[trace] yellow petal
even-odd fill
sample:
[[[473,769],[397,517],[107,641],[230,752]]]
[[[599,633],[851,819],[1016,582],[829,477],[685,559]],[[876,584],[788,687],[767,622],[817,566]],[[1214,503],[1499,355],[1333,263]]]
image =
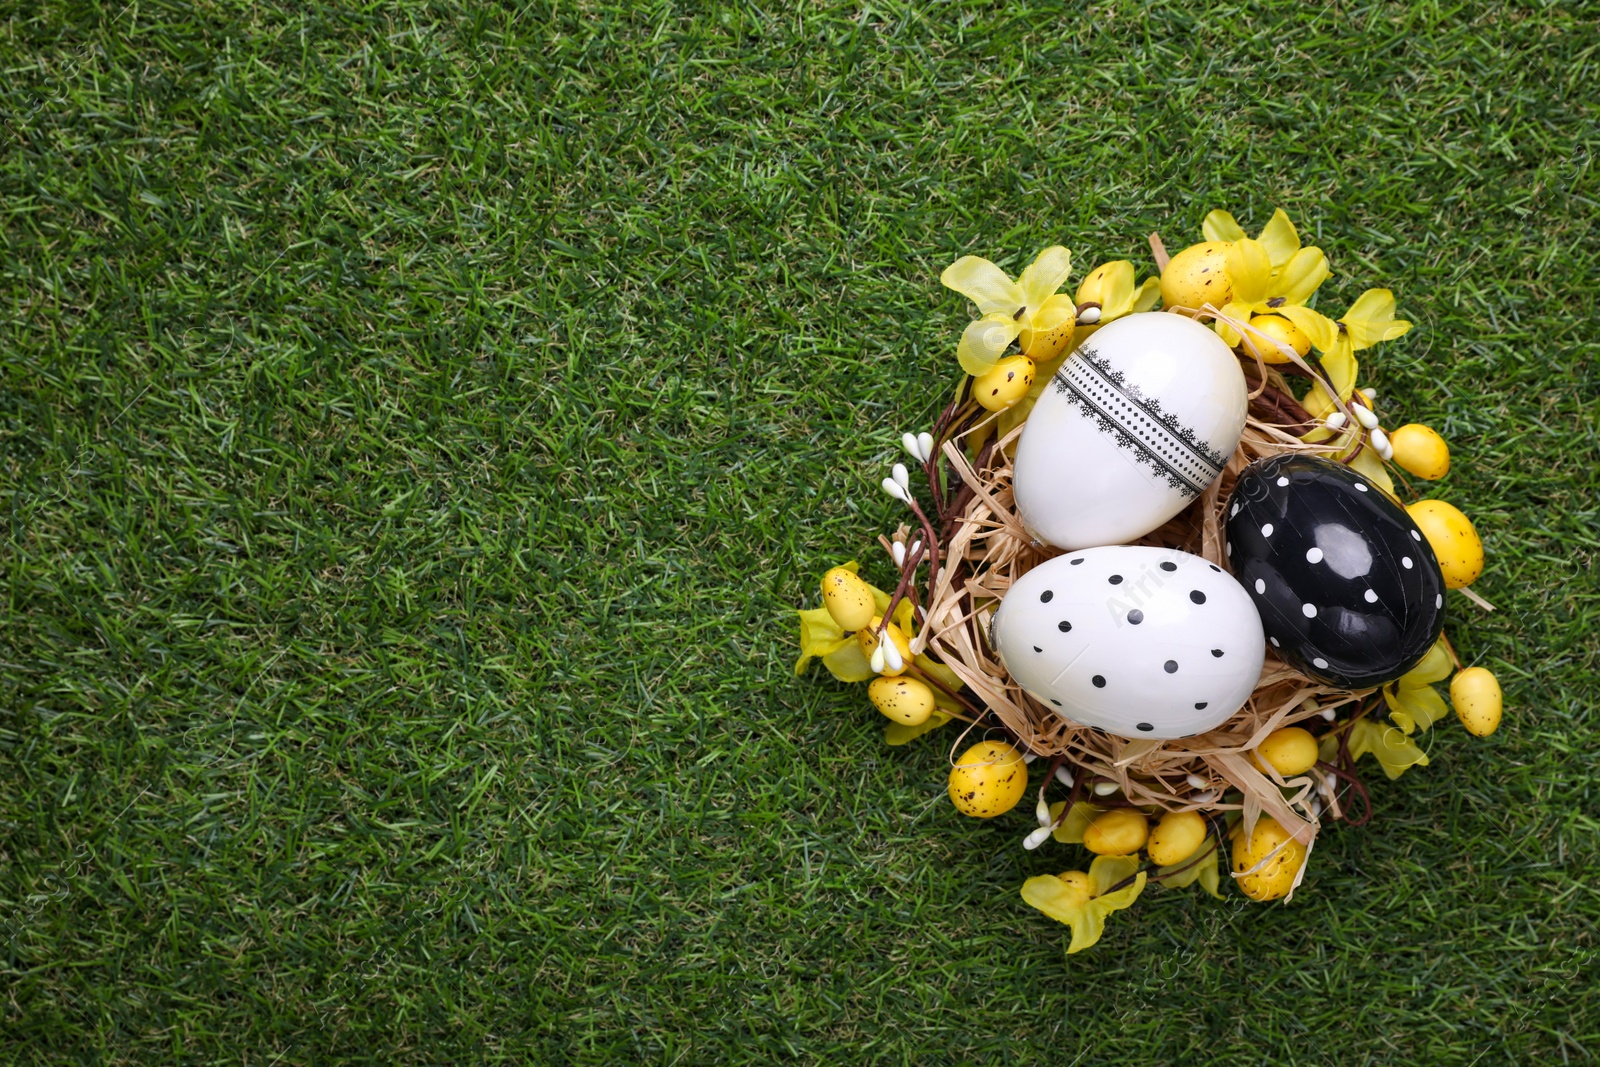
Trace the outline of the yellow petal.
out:
[[[1426,685],[1446,679],[1453,671],[1453,666],[1442,637],[1431,648],[1419,663],[1398,680],[1401,687]]]
[[[1102,938],[1107,912],[1102,908],[1096,908],[1094,900],[1084,906],[1082,919],[1073,925],[1073,935],[1067,950],[1068,955],[1093,947]]]
[[[1003,437],[1025,422],[1038,398],[1031,396],[1026,396],[1021,400],[1000,412],[996,424],[996,433],[998,437]]]
[[[1392,498],[1396,495],[1393,481],[1381,459],[1371,447],[1363,449],[1350,463],[1351,469],[1360,473]]]
[[[1353,354],[1353,347],[1347,334],[1339,333],[1331,347],[1323,353],[1320,361],[1324,373],[1333,387],[1334,392],[1342,401],[1348,401],[1353,391],[1359,365]]]
[[[1133,883],[1116,892],[1098,896],[1090,900],[1085,909],[1085,915],[1083,925],[1074,927],[1074,935],[1067,951],[1069,955],[1093,946],[1101,938],[1106,918],[1113,912],[1131,907],[1141,894],[1147,883],[1147,874],[1141,871],[1134,875]],[[1092,883],[1095,879],[1095,865],[1091,865],[1090,878]],[[1102,857],[1094,862],[1096,864],[1114,857]]]
[[[899,723],[890,723],[885,726],[884,735],[886,744],[896,747],[907,743],[949,722],[953,716],[945,712],[935,710],[925,722],[912,726]]]
[[[1392,291],[1385,289],[1368,289],[1351,306],[1349,310],[1340,320],[1346,323],[1385,323],[1393,319],[1396,307]]]
[[[974,376],[979,376],[992,368],[1021,330],[1021,324],[1009,314],[996,314],[968,323],[958,345],[958,359],[963,370]]]
[[[1212,896],[1220,899],[1218,860],[1220,848],[1211,848],[1205,856],[1196,861],[1191,857],[1175,864],[1158,868],[1157,874],[1170,876],[1161,878],[1161,884],[1170,888],[1184,888],[1199,880],[1203,889]]]
[[[1123,260],[1103,264],[1091,271],[1077,290],[1076,304],[1091,302],[1098,303],[1101,308],[1101,321],[1125,315],[1133,308],[1135,271],[1131,261]],[[1156,285],[1159,291],[1159,278]]]
[[[859,642],[853,639],[848,639],[837,648],[822,657],[823,664],[837,680],[845,682],[856,682],[865,681],[875,676],[866,655],[861,651]]]
[[[851,643],[825,607],[799,611],[801,653],[795,667],[795,675],[801,675],[814,657],[827,655],[846,643]]]
[[[1160,299],[1160,281],[1158,276],[1153,276],[1146,279],[1139,288],[1134,298],[1131,313],[1147,312],[1153,308]]]
[[[1435,722],[1447,716],[1449,710],[1443,699],[1431,685],[1414,686],[1392,685],[1383,690],[1393,721],[1408,735],[1416,728],[1426,731]]]
[[[913,607],[909,598],[902,598],[891,621],[900,628],[903,633],[909,636],[914,633],[916,629],[914,619]]]
[[[1074,323],[1076,318],[1076,306],[1070,298],[1064,295],[1057,295],[1047,298],[1028,318],[1028,327],[1035,332],[1046,334],[1053,332],[1065,324]]]
[[[1140,863],[1138,856],[1099,856],[1092,863],[1088,873],[1092,897],[1102,897],[1116,884],[1131,876],[1139,869]]]
[[[1411,322],[1394,319],[1395,303],[1392,291],[1385,289],[1371,289],[1361,295],[1342,319],[1356,351],[1368,348],[1382,341],[1391,340],[1405,334],[1411,327]]]
[[[913,662],[920,670],[936,679],[951,691],[959,692],[964,684],[957,673],[947,666],[934,661],[925,654],[917,654]],[[935,701],[942,706],[941,699],[948,700],[935,686]],[[951,710],[960,710],[960,705],[951,701]],[[910,629],[904,632],[911,633]]]
[[[1336,324],[1319,313],[1309,308],[1293,304],[1286,304],[1274,310],[1276,314],[1282,315],[1306,333],[1318,351],[1325,351],[1337,340],[1338,330]]]
[[[1419,765],[1426,766],[1429,762],[1425,753],[1398,728],[1373,722],[1370,718],[1361,718],[1350,727],[1348,747],[1354,759],[1368,753],[1375,755],[1389,779],[1398,778],[1408,767]]]
[[[1250,304],[1236,301],[1228,304],[1220,309],[1222,315],[1248,324],[1253,308]],[[1238,347],[1242,342],[1242,335],[1227,322],[1219,318],[1214,321],[1215,332],[1231,347]]]
[[[963,256],[944,270],[940,280],[943,285],[963,295],[976,304],[983,315],[999,312],[1013,314],[1027,302],[1021,288],[1012,282],[1006,274],[992,262],[975,256]]]
[[[1336,405],[1324,388],[1321,382],[1315,382],[1302,401],[1302,405],[1313,418],[1320,419],[1331,413],[1336,409]]]
[[[1202,224],[1203,235],[1207,241],[1235,242],[1247,236],[1230,212],[1220,209],[1215,209],[1208,214]]]
[[[1051,918],[1074,928],[1073,945],[1079,942],[1080,928],[1085,927],[1089,902],[1080,890],[1069,886],[1055,875],[1039,875],[1027,879],[1021,889],[1022,899]],[[1096,941],[1100,931],[1096,929],[1093,936]],[[1100,924],[1103,929],[1103,916]]]
[[[1289,304],[1304,304],[1324,281],[1331,275],[1325,256],[1318,247],[1298,249],[1289,260],[1273,283],[1274,295],[1284,297]]]
[[[1230,246],[1225,259],[1225,265],[1232,288],[1235,301],[1246,304],[1252,304],[1268,299],[1271,276],[1271,263],[1265,247],[1259,242],[1247,238],[1233,242]]]
[[[1333,436],[1333,432],[1324,427],[1318,426],[1304,434],[1298,439],[1307,443],[1321,443]]]
[[[1101,938],[1107,916],[1132,905],[1143,891],[1148,877],[1144,872],[1138,872],[1133,883],[1112,894],[1085,899],[1082,890],[1069,886],[1055,875],[1040,875],[1028,879],[1020,890],[1024,901],[1054,919],[1071,927],[1073,934],[1067,953],[1072,954],[1090,947]],[[1096,868],[1111,857],[1100,857],[1091,868],[1089,879],[1092,884],[1096,879]],[[1135,868],[1138,860],[1129,860]]]
[[[1383,331],[1380,340],[1385,341],[1393,340],[1409,332],[1413,324],[1407,320],[1391,320]]]
[[[1064,247],[1057,245],[1040,252],[1033,263],[1028,266],[1018,280],[1018,285],[1025,297],[1025,303],[1032,309],[1036,309],[1057,292],[1070,276],[1071,262],[1070,252]]]
[[[1300,249],[1300,241],[1295,228],[1286,213],[1279,208],[1257,238],[1267,251],[1273,268],[1283,267]]]

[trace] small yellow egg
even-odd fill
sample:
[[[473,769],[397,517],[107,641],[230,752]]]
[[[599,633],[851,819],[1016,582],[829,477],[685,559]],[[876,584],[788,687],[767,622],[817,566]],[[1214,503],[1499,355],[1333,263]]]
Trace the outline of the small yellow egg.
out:
[[[868,686],[868,698],[884,716],[898,723],[910,726],[919,725],[928,720],[935,706],[935,698],[932,688],[916,678],[904,677],[880,677],[872,680]]]
[[[1279,342],[1293,349],[1299,356],[1304,357],[1310,352],[1311,339],[1299,326],[1283,316],[1274,314],[1258,314],[1251,317],[1250,324],[1272,341]],[[1284,355],[1269,342],[1265,342],[1259,337],[1250,338],[1261,353],[1264,363],[1281,364],[1290,362],[1289,358]],[[1247,346],[1244,351],[1249,351]]]
[[[1236,875],[1249,870],[1286,842],[1286,846],[1257,873],[1236,879],[1246,896],[1258,901],[1268,901],[1280,898],[1289,892],[1296,876],[1305,861],[1307,853],[1305,845],[1292,839],[1277,821],[1269,816],[1261,816],[1248,838],[1236,828],[1232,852],[1233,870]]]
[[[913,660],[908,639],[896,624],[890,622],[885,631],[901,655],[901,665],[898,669],[887,664],[880,673],[886,676],[897,676],[903,673]],[[878,627],[882,621],[882,616],[872,616],[867,626],[861,628],[856,631],[856,639],[863,654],[870,660],[879,643]]]
[[[973,380],[972,394],[981,406],[991,411],[999,411],[1010,407],[1026,396],[1035,379],[1036,364],[1027,356],[1017,355],[1001,359],[991,370]]]
[[[1441,500],[1423,500],[1407,506],[1406,510],[1434,551],[1448,589],[1460,589],[1469,585],[1484,571],[1484,546],[1471,522],[1460,510]]]
[[[1038,364],[1048,362],[1060,356],[1076,341],[1081,340],[1075,319],[1069,316],[1053,329],[1046,331],[1023,330],[1019,335],[1018,341],[1022,354]]]
[[[964,814],[979,818],[991,818],[1001,815],[1015,807],[1026,792],[1028,777],[1027,766],[1020,752],[1010,744],[1000,741],[986,741],[973,746],[961,755],[950,773],[948,789],[950,797],[956,808]]]
[[[869,585],[855,573],[843,567],[835,567],[824,573],[821,584],[823,602],[830,616],[844,631],[849,632],[860,630],[871,622],[875,609],[874,599]]]
[[[1444,477],[1450,469],[1450,455],[1448,445],[1439,434],[1426,425],[1411,423],[1398,428],[1389,435],[1395,463],[1410,473],[1426,480],[1436,480]]]
[[[1077,906],[1081,906],[1089,901],[1092,896],[1092,883],[1086,872],[1074,870],[1060,873],[1058,877],[1064,884],[1072,895],[1072,903]]]
[[[1219,309],[1228,303],[1232,295],[1232,285],[1225,268],[1226,255],[1230,247],[1230,242],[1213,241],[1196,244],[1184,249],[1171,258],[1161,275],[1160,286],[1163,303],[1166,308],[1181,307],[1197,309],[1208,303]]]
[[[1204,843],[1208,833],[1206,820],[1195,811],[1168,813],[1160,819],[1149,837],[1147,849],[1152,862],[1162,866],[1178,864],[1192,856]]]
[[[1502,717],[1503,701],[1502,692],[1497,680],[1491,672],[1481,667],[1471,667],[1458,672],[1450,684],[1451,701],[1458,717],[1469,733],[1479,737],[1489,736],[1497,729]]]
[[[1260,744],[1254,754],[1255,763],[1264,770],[1268,764],[1285,778],[1306,772],[1317,763],[1319,747],[1317,739],[1308,731],[1300,727],[1290,726],[1273,731]]]
[[[1148,838],[1149,830],[1147,819],[1142,813],[1131,809],[1120,808],[1109,810],[1096,817],[1084,831],[1083,842],[1086,848],[1099,855],[1118,856],[1131,855],[1143,848]]]

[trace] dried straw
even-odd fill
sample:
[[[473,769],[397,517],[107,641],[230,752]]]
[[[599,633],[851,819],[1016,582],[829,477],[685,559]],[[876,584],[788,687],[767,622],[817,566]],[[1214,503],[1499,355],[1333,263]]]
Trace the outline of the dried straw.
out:
[[[1320,715],[1325,709],[1346,709],[1372,691],[1344,691],[1312,680],[1269,653],[1251,699],[1232,718],[1206,733],[1169,741],[1124,739],[1067,721],[1012,682],[987,641],[988,622],[996,605],[1017,578],[1061,551],[1033,539],[1020,523],[1012,492],[1012,449],[1023,428],[1019,426],[994,444],[981,468],[970,462],[962,444],[973,429],[944,442],[942,457],[972,495],[944,552],[945,564],[926,604],[919,641],[958,674],[1006,729],[1028,750],[1046,757],[1062,756],[1082,774],[1115,782],[1125,803],[1171,811],[1242,810],[1247,831],[1262,812],[1272,816],[1295,838],[1310,846],[1320,826],[1309,802],[1314,795],[1330,796],[1337,783],[1320,768],[1287,781],[1259,768],[1249,754],[1273,730]],[[1183,512],[1134,544],[1173,548],[1192,553],[1227,569],[1222,537],[1223,507],[1240,473],[1255,460],[1287,452],[1327,453],[1332,446],[1304,444],[1282,420],[1288,408],[1291,417],[1299,410],[1278,372],[1257,363],[1258,375],[1244,432],[1221,477]],[[1237,803],[1218,800],[1230,788],[1242,795]],[[1192,785],[1191,774],[1205,784]]]

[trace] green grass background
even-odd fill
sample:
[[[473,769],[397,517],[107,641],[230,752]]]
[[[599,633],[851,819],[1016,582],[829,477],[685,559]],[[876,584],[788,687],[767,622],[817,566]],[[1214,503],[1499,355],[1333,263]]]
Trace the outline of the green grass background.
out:
[[[7,3],[0,15],[0,198],[4,307],[0,329],[0,935],[0,1059],[17,1063],[888,1062],[1435,1064],[1584,1062],[1600,1052],[1596,946],[1597,451],[1596,166],[1600,37],[1592,5],[983,5],[971,3],[774,6],[136,3]],[[1302,891],[1287,908],[1153,889],[1090,953],[1065,957],[1066,932],[1017,898],[1026,875],[1082,865],[1076,848],[1020,849],[1026,813],[980,825],[943,799],[947,736],[891,751],[861,690],[793,675],[795,606],[813,606],[820,571],[853,556],[886,581],[870,543],[899,518],[877,486],[904,430],[926,428],[952,383],[965,304],[936,284],[942,266],[971,251],[1016,271],[1047,243],[1070,245],[1082,267],[1196,239],[1206,210],[1226,205],[1253,231],[1281,204],[1332,258],[1325,309],[1387,283],[1418,328],[1367,362],[1387,424],[1428,421],[1453,442],[1454,469],[1437,493],[1465,507],[1489,546],[1488,616],[1453,595],[1447,626],[1464,656],[1501,676],[1507,721],[1488,742],[1443,723],[1429,739],[1432,766],[1375,786],[1376,823],[1323,836]]]

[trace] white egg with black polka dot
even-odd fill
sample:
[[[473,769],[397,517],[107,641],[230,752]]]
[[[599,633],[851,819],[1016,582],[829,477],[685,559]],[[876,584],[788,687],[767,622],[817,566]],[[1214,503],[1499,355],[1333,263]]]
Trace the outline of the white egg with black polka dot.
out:
[[[1004,595],[989,635],[1011,678],[1035,698],[1068,721],[1131,739],[1173,739],[1205,732],[1225,722],[1245,704],[1259,679],[1265,654],[1262,623],[1248,594],[1229,573],[1200,557],[1167,548],[1108,545],[1059,556],[1025,573]]]

